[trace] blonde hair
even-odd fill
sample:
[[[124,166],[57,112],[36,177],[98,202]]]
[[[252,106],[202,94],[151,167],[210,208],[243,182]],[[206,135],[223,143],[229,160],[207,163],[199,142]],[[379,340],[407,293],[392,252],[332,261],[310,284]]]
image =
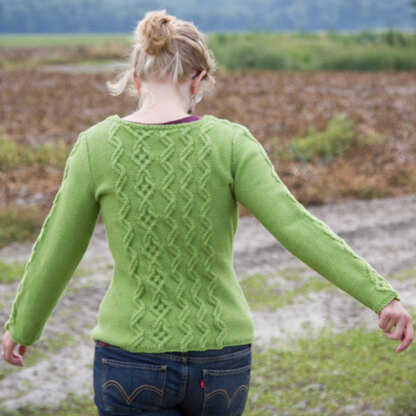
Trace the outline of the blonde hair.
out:
[[[216,61],[212,52],[207,46],[208,40],[207,35],[199,31],[193,23],[181,20],[166,14],[166,9],[147,12],[135,28],[128,63],[120,64],[126,68],[120,72],[116,80],[105,82],[111,95],[120,95],[126,88],[129,95],[136,96],[138,92],[134,85],[132,77],[135,69],[138,78],[143,81],[153,78],[162,79],[170,78],[176,87],[187,79],[196,71],[207,70],[200,82],[198,90],[199,100],[205,92],[211,92],[217,83],[211,74],[216,68]]]

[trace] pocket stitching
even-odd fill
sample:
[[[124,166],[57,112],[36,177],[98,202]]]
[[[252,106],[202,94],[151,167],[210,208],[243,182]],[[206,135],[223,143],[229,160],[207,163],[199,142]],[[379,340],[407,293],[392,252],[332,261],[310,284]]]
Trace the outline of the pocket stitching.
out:
[[[129,396],[122,386],[117,380],[111,379],[105,382],[102,386],[103,390],[104,390],[110,385],[114,384],[119,390],[125,398],[127,403],[127,404],[131,405],[130,404],[136,395],[136,392],[140,392],[141,389],[146,389],[144,388],[151,390],[160,395],[163,396],[163,390],[157,387],[150,384],[144,384],[137,387]]]
[[[203,370],[204,374],[213,375],[218,375],[220,376],[225,375],[229,375],[242,373],[248,370],[251,370],[252,366],[251,362],[250,364],[243,367],[232,369],[219,370],[213,369],[205,369]]]
[[[138,368],[156,371],[161,371],[159,378],[159,384],[163,387],[160,389],[155,386],[147,384],[148,385],[142,385],[136,388],[129,396],[121,385],[117,380],[111,379],[106,381],[108,366],[114,363],[129,364],[127,363],[102,357],[101,361],[102,361],[101,393],[104,406],[106,410],[113,411],[134,412],[139,410],[135,408],[131,409],[123,409],[112,406],[108,403],[106,389],[110,384],[115,384],[125,399],[129,406],[135,396],[135,392],[143,386],[153,387],[149,390],[151,390],[158,394],[157,400],[150,410],[151,411],[158,410],[162,399],[163,398],[166,385],[166,375],[167,365],[157,365],[153,366],[149,364],[143,364],[137,363],[132,366],[128,365],[120,365],[129,368]]]
[[[188,357],[188,360],[194,362],[202,363],[207,362],[212,362],[223,361],[228,359],[239,358],[252,352],[249,348],[245,349],[241,350],[216,356],[208,357]]]
[[[216,389],[207,394],[207,388],[208,384],[206,380],[206,375],[223,376],[234,374],[241,374],[246,372],[250,374],[252,363],[246,366],[233,369],[220,370],[208,369],[203,369],[203,378],[205,382],[204,396],[204,400],[203,407],[201,412],[202,416],[205,416],[206,412],[207,403],[214,395],[218,393],[222,393],[225,398],[228,409],[241,390],[246,390],[246,400],[243,407],[245,407],[247,400],[249,388],[249,384],[242,384],[237,388],[233,394],[231,400],[226,389]]]
[[[167,367],[166,365],[153,364],[145,363],[133,363],[122,361],[102,357],[102,362],[107,364],[110,365],[121,367],[137,368],[141,369],[157,371],[165,371]]]
[[[211,392],[205,396],[207,401],[208,400],[216,394],[221,392],[224,396],[227,402],[227,407],[229,408],[237,395],[240,391],[241,390],[246,390],[248,393],[248,385],[246,384],[241,384],[235,391],[231,398],[229,397],[228,392],[224,389],[216,389]]]

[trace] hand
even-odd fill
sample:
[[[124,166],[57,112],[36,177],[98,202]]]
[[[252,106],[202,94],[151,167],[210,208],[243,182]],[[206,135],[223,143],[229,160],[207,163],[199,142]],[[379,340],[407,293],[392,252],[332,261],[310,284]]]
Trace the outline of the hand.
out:
[[[18,351],[20,355],[16,354],[14,350],[17,344],[11,337],[7,330],[2,337],[1,351],[5,354],[2,355],[3,360],[13,365],[20,366],[24,366],[23,355],[25,354],[27,347],[22,345],[19,345]]]
[[[402,341],[402,343],[397,347],[396,352],[399,353],[406,349],[414,339],[414,331],[412,322],[412,318],[405,308],[401,304],[398,300],[395,299],[382,309],[379,315],[379,326],[383,331],[387,338]],[[395,328],[393,332],[390,331],[394,326]]]

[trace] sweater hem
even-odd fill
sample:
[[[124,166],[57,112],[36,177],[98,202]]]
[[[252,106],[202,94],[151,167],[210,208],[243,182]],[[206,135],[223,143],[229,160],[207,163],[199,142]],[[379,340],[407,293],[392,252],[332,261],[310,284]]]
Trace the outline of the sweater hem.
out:
[[[181,353],[193,351],[220,350],[225,347],[232,346],[238,346],[247,344],[251,344],[255,341],[253,335],[252,337],[235,339],[226,341],[222,346],[218,347],[218,345],[213,344],[209,344],[204,347],[198,344],[189,344],[186,350],[182,350],[178,347],[168,347],[162,350],[155,348],[140,348],[137,350],[131,350],[127,348],[127,346],[113,344],[107,340],[103,337],[92,337],[92,339],[96,344],[99,340],[109,344],[113,347],[120,348],[133,353]]]

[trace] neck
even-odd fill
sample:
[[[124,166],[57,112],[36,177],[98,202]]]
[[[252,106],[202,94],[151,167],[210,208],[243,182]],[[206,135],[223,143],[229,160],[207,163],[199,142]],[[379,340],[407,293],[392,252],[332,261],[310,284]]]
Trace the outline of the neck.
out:
[[[169,121],[178,119],[186,117],[192,115],[179,109],[170,107],[171,108],[156,109],[148,110],[144,110],[140,109],[133,114],[134,117],[147,122],[159,122],[161,119]]]
[[[170,83],[152,82],[142,85],[143,89],[140,98],[138,110],[138,113],[149,116],[159,116],[163,114],[167,116],[187,116],[191,98],[190,95],[185,93],[184,86],[180,86],[179,91]]]

